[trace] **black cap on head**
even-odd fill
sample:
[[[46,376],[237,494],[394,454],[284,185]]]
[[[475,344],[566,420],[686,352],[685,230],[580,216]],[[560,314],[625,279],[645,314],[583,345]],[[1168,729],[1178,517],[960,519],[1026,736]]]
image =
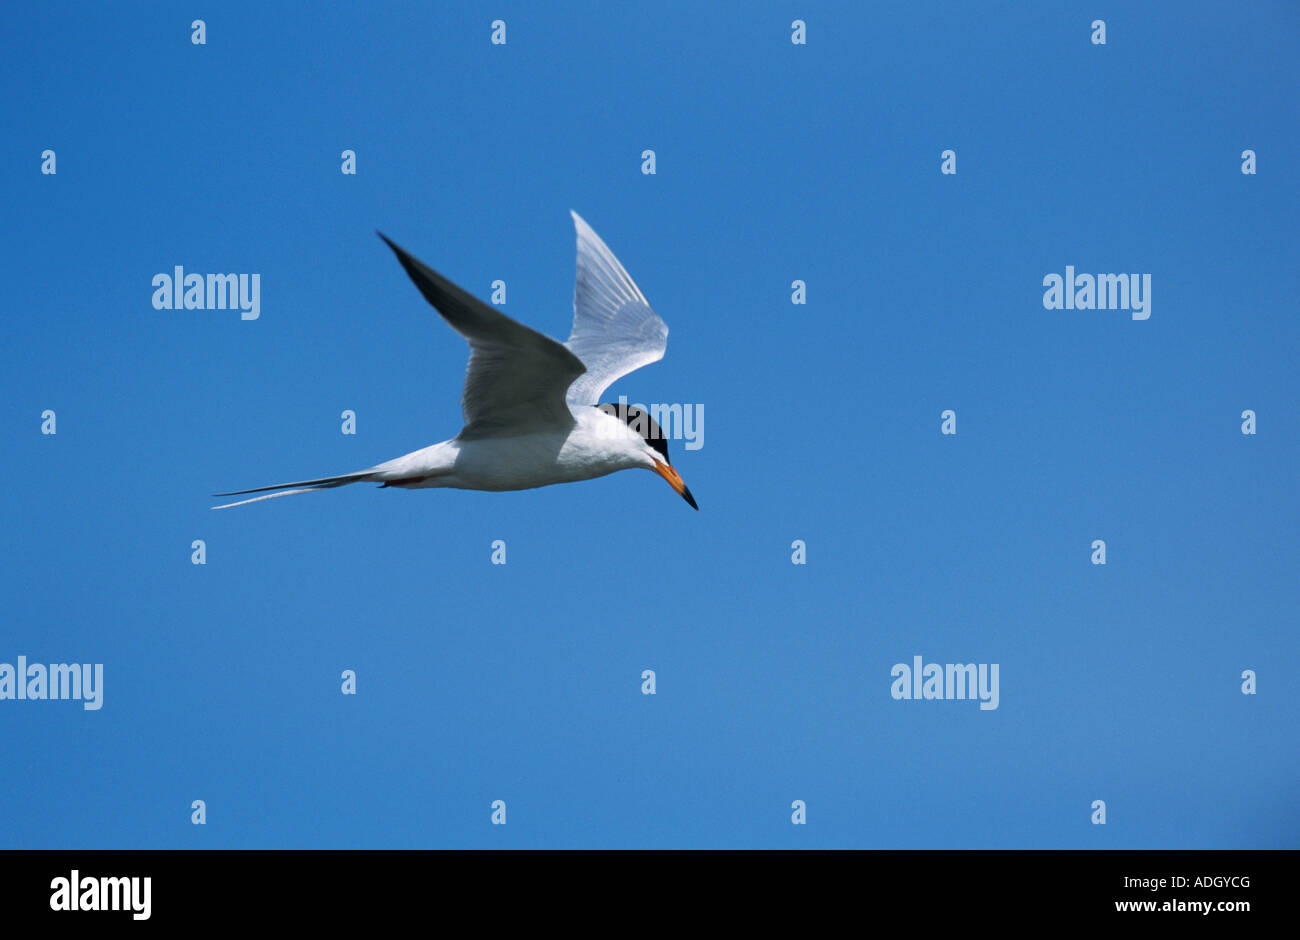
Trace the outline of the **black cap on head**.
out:
[[[647,444],[660,454],[664,462],[670,464],[666,438],[657,422],[647,412],[624,402],[619,404],[609,403],[602,403],[596,406],[606,413],[621,420],[633,430],[640,434]]]

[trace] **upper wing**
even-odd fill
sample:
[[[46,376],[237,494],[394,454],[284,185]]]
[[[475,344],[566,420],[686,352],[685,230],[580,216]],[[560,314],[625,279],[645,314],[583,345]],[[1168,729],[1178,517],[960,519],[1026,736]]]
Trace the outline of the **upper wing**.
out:
[[[580,359],[587,370],[569,386],[567,398],[570,405],[595,405],[606,388],[619,378],[643,366],[661,359],[665,352],[668,329],[614,255],[583,219],[571,211],[577,232],[577,274],[574,299],[574,318],[572,332],[565,346]]]
[[[584,365],[566,346],[521,324],[474,297],[441,276],[380,233],[420,291],[454,329],[467,339],[471,349],[462,401],[465,425],[460,437],[484,437],[544,426],[569,427],[574,421],[565,399],[566,390],[584,370]]]

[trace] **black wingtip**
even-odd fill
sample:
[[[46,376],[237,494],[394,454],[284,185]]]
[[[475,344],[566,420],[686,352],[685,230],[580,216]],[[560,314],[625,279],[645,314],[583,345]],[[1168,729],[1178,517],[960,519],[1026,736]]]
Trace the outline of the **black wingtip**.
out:
[[[416,280],[417,286],[421,287],[423,293],[425,288],[417,276],[423,266],[416,258],[377,229],[376,234],[383,240],[394,253],[410,277]],[[430,302],[437,306],[433,299],[429,298]]]

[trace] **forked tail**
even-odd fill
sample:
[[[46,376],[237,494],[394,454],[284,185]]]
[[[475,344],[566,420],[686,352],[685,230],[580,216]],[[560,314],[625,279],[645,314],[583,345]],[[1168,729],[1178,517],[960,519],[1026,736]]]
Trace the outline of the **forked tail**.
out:
[[[213,494],[215,498],[253,493],[265,493],[266,495],[212,507],[214,509],[223,509],[278,497],[322,490],[378,478],[380,474],[374,470],[366,470],[332,477],[268,486],[240,491]]]

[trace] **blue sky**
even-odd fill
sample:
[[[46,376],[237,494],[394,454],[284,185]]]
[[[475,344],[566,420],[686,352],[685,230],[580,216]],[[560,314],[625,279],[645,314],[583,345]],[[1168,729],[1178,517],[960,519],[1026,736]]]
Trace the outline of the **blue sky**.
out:
[[[0,846],[25,848],[394,847],[1296,848],[1300,843],[1297,659],[1297,327],[1295,297],[1300,12],[1290,3],[823,5],[378,4],[338,11],[284,3],[88,7],[51,3],[13,9],[2,81],[5,319],[0,661],[104,663],[104,705],[0,700]],[[212,513],[210,493],[361,469],[456,433],[466,346],[424,302],[374,232],[377,228],[480,298],[506,280],[509,315],[562,340],[570,329],[574,252],[571,207],[603,236],[671,328],[667,357],[617,383],[608,395],[703,408],[704,447],[670,452],[702,508],[695,514],[654,475],[637,472],[528,492],[393,491],[363,485]],[[262,313],[153,309],[151,278],[179,264],[190,272],[258,272]],[[1075,270],[1151,274],[1151,319],[1117,310],[1044,310],[1043,276]],[[892,665],[925,662],[1000,664],[1000,705],[892,699]],[[356,670],[359,694],[341,695],[341,670]],[[206,19],[206,46],[189,41],[193,17]],[[656,670],[657,695],[641,695],[641,670]],[[807,45],[789,42],[794,18],[807,20]],[[507,21],[506,45],[488,42],[494,18]],[[492,801],[506,801],[507,826],[490,824]],[[1107,20],[1106,45],[1089,41],[1094,18]],[[956,411],[957,435],[939,433],[943,410]],[[357,435],[340,433],[342,410],[356,411]],[[357,174],[340,173],[342,150],[357,152]],[[191,565],[192,540],[206,541],[207,564]],[[792,801],[806,801],[807,825],[791,825]],[[1245,669],[1257,671],[1258,695],[1241,694]],[[807,304],[791,304],[792,280],[807,282]],[[1093,540],[1106,540],[1107,565],[1091,564]],[[940,174],[940,153],[952,148],[958,173]],[[807,565],[791,564],[793,540],[807,542]],[[193,800],[206,801],[207,824],[190,824]],[[641,174],[642,150],[656,151],[657,174]],[[507,565],[489,563],[496,539],[507,542]],[[43,150],[55,150],[57,174],[40,173]]]

